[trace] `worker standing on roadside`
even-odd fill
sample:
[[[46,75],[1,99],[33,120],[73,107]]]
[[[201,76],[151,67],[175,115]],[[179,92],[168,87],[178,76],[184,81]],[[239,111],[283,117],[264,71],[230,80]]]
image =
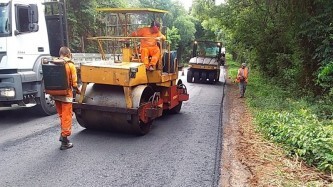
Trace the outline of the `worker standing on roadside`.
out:
[[[248,68],[246,67],[246,63],[242,63],[241,66],[242,67],[238,69],[237,77],[236,80],[239,84],[240,98],[243,98],[246,90],[246,88],[248,81]]]
[[[78,87],[77,80],[77,74],[75,66],[72,60],[71,59],[71,52],[69,48],[67,47],[61,47],[59,51],[60,60],[61,59],[65,60],[66,65],[66,72],[68,80],[67,80],[69,87],[66,95],[62,96],[52,96],[55,101],[56,109],[60,119],[61,123],[61,133],[59,141],[61,141],[61,145],[60,150],[63,150],[68,149],[73,147],[73,144],[68,140],[68,136],[72,135],[71,134],[72,128],[72,108],[73,94],[73,90],[77,91],[75,92],[79,94],[80,94],[80,91]]]
[[[150,38],[145,38],[141,39],[140,44],[140,48],[141,58],[146,67],[147,70],[151,71],[155,69],[157,63],[160,58],[160,49],[156,42],[159,40],[165,40],[166,38],[160,31],[160,23],[156,21],[153,21],[150,27],[144,27],[139,29],[131,34],[130,36],[135,37],[152,37]],[[151,56],[151,60],[149,63],[149,56]]]

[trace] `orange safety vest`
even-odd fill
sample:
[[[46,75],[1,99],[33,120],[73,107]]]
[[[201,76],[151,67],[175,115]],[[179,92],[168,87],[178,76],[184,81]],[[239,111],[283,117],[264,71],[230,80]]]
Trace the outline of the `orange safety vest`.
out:
[[[238,70],[237,79],[236,77],[236,82],[238,82],[238,83],[242,81],[246,82],[247,84],[248,80],[248,69],[246,66],[243,70],[243,68],[239,68]]]
[[[160,37],[164,40],[166,39],[164,35],[159,31],[156,33],[152,33],[150,27],[143,27],[132,33],[131,36],[138,37],[151,37],[153,38],[149,38],[141,39],[140,46],[142,48],[157,46],[157,42],[155,38]]]

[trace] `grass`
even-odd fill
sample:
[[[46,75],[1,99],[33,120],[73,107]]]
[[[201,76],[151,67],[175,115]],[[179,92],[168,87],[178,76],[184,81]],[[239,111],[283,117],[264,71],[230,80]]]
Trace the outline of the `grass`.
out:
[[[321,99],[295,98],[292,93],[285,87],[280,87],[269,80],[264,79],[256,70],[249,67],[250,71],[249,76],[249,81],[246,94],[247,98],[246,101],[254,115],[254,122],[258,130],[262,134],[268,139],[282,145],[289,157],[297,158],[311,166],[315,166],[320,170],[332,175],[333,171],[333,123],[332,116],[333,106],[329,100]],[[233,80],[235,78],[240,64],[231,60],[230,56],[227,56],[228,73]]]

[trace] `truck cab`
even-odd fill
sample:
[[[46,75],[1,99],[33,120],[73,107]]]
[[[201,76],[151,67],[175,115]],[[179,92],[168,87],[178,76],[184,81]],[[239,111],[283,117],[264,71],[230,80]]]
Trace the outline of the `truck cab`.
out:
[[[58,51],[61,46],[68,46],[65,7],[63,2],[51,1],[53,2],[46,2],[39,0],[0,0],[0,107],[9,107],[14,105],[25,106],[36,106],[43,114],[50,115],[56,112],[53,102],[48,95],[44,93],[43,84],[43,77],[41,69],[41,59],[47,57],[58,56]]]

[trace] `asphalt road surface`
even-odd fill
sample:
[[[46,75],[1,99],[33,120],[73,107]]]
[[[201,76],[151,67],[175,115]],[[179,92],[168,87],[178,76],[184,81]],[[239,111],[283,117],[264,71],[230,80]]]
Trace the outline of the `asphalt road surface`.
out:
[[[216,85],[187,83],[186,76],[181,76],[188,89],[190,100],[184,103],[180,114],[163,116],[155,121],[151,132],[144,136],[136,136],[124,134],[87,130],[78,125],[74,116],[73,133],[70,139],[74,144],[74,148],[64,151],[59,150],[60,144],[58,140],[60,132],[59,121],[57,115],[41,117],[33,113],[31,108],[0,108],[0,186],[192,186],[218,186],[221,145],[221,104],[223,96],[224,78],[223,72],[219,81]]]

